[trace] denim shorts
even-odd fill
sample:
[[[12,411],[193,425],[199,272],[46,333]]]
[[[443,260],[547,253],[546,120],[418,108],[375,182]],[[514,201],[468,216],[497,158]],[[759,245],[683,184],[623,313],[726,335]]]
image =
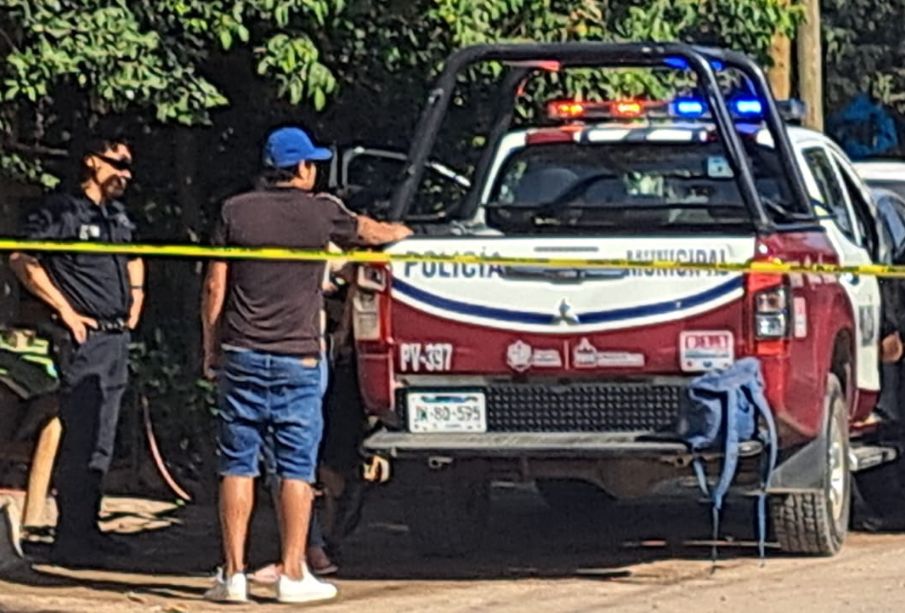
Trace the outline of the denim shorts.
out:
[[[271,443],[273,468],[279,477],[314,483],[317,455],[323,429],[322,400],[326,369],[325,360],[271,354],[250,350],[225,348],[219,382],[219,447],[221,476],[259,476],[259,462],[265,444]]]

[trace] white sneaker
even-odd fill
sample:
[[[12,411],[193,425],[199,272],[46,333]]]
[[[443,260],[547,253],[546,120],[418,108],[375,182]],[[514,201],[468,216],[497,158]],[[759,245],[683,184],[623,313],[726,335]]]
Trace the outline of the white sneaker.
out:
[[[281,574],[276,587],[276,599],[282,603],[304,603],[331,599],[337,596],[337,588],[332,584],[320,581],[305,568],[303,578],[299,580],[293,580],[286,576]]]
[[[223,571],[219,569],[213,586],[204,593],[203,599],[216,602],[234,602],[239,603],[248,601],[247,592],[247,580],[244,573],[237,573],[227,578],[224,578]]]

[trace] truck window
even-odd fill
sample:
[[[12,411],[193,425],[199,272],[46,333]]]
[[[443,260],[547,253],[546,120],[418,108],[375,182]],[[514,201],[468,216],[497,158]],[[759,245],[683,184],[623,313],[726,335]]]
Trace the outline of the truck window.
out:
[[[351,150],[344,155],[340,192],[354,211],[380,215],[379,208],[374,203],[387,204],[392,193],[392,190],[405,168],[406,154],[391,150],[366,149],[361,151]],[[438,171],[434,165],[428,165],[420,189],[421,193],[426,194],[425,200],[431,202],[434,208],[424,212],[434,213],[452,206],[460,201],[467,192],[467,187],[462,184],[468,180],[463,177],[454,178]]]
[[[855,170],[837,152],[833,151],[832,156],[838,171],[843,180],[843,185],[849,200],[852,204],[861,240],[861,245],[868,249],[872,256],[876,260],[880,250],[877,222],[875,218],[877,214],[872,205],[868,200],[869,196],[866,192]]]
[[[840,184],[832,163],[826,152],[820,147],[806,149],[803,153],[806,162],[816,182],[825,206],[835,215],[837,224],[842,232],[852,241],[856,242],[852,221],[849,213],[843,188]]]
[[[645,142],[606,143],[555,142],[529,145],[513,152],[499,171],[486,206],[488,223],[508,233],[519,230],[534,214],[535,230],[539,216],[568,217],[567,221],[548,220],[554,228],[565,223],[576,229],[586,225],[600,226],[659,227],[730,223],[739,224],[750,221],[750,215],[741,197],[733,171],[719,143],[679,143]],[[774,152],[751,141],[748,145],[758,190],[763,200],[774,208],[783,209],[790,201]]]

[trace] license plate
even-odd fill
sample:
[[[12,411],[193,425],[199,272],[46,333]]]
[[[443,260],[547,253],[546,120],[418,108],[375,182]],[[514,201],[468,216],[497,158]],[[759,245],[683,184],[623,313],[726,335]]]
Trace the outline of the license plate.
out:
[[[485,397],[483,392],[408,392],[407,397],[407,411],[409,431],[419,433],[483,432],[487,431]]]
[[[680,362],[682,370],[688,372],[698,372],[724,368],[731,366],[734,361],[734,337],[731,331],[685,331],[680,333]]]

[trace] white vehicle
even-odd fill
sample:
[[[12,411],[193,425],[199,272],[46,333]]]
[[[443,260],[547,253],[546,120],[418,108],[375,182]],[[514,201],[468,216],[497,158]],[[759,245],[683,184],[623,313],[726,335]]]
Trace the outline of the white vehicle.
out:
[[[854,165],[859,174],[871,187],[889,189],[905,199],[905,161],[897,160],[875,159],[856,162]]]

